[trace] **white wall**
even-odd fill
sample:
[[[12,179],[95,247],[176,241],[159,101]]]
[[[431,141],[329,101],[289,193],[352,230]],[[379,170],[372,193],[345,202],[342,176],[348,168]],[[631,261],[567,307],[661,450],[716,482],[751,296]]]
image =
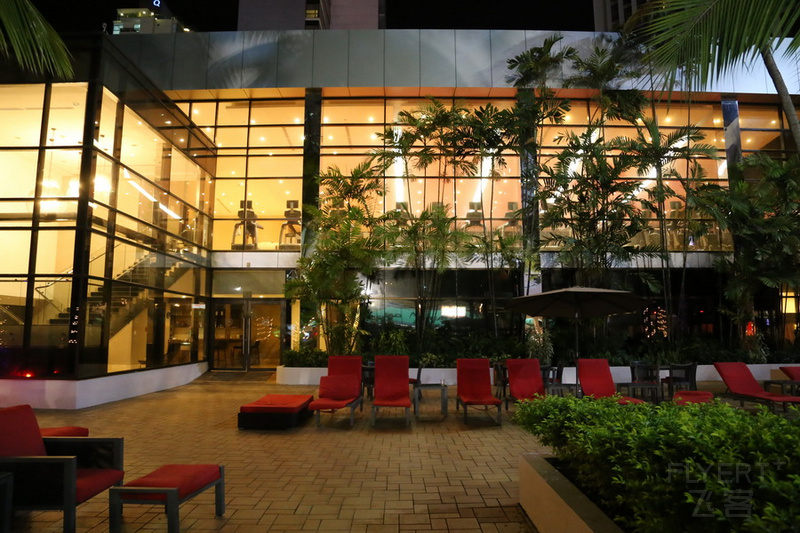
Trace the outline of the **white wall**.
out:
[[[72,381],[64,380],[16,379],[0,379],[0,406],[28,404],[37,409],[80,409],[168,389],[189,383],[208,370],[207,362],[134,372],[91,379]]]

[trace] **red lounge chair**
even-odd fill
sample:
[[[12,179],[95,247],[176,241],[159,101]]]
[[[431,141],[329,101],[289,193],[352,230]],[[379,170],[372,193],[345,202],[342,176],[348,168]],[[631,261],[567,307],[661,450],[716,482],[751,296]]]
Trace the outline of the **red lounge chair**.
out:
[[[321,425],[321,412],[333,413],[340,409],[350,408],[350,425],[354,426],[354,410],[360,405],[363,411],[361,379],[362,375],[362,356],[328,356],[328,375],[320,378],[319,398],[309,404],[308,409],[316,412],[317,427]]]
[[[642,400],[630,397],[619,395],[612,377],[608,361],[607,359],[578,359],[577,366],[577,372],[583,395],[598,398],[612,397],[619,396],[618,403],[622,404],[635,403],[644,403]]]
[[[482,406],[488,413],[489,407],[497,406],[497,424],[501,425],[501,412],[502,400],[492,395],[489,359],[483,358],[474,358],[472,359],[457,359],[457,397],[456,410],[460,406],[464,406],[464,421],[467,421],[468,406]]]
[[[792,381],[800,381],[800,366],[782,366],[778,368]]]
[[[410,425],[410,416],[411,400],[409,394],[409,381],[408,372],[410,359],[406,356],[375,356],[375,381],[374,396],[371,417],[371,425],[375,425],[375,417],[380,407],[396,407],[405,409],[406,425]]]
[[[767,402],[773,411],[776,403],[782,403],[785,412],[789,403],[800,404],[800,396],[792,396],[779,394],[768,392],[759,384],[746,364],[742,362],[715,362],[714,366],[722,378],[733,397],[740,399],[740,406],[744,406],[744,400],[751,400]]]
[[[122,438],[54,437],[43,438],[34,413],[29,404],[0,409],[0,471],[11,472],[13,476],[13,509],[22,511],[37,510],[59,510],[63,512],[63,532],[72,533],[76,530],[76,506],[111,487],[120,484],[123,478],[123,442]]]
[[[545,388],[543,380],[539,361],[536,359],[507,359],[506,364],[508,375],[509,394],[505,398],[506,411],[510,401],[518,401],[529,400],[545,395]]]

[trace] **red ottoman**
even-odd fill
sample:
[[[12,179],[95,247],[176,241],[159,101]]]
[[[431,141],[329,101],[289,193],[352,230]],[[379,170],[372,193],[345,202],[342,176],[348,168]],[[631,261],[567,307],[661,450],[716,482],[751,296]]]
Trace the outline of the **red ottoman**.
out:
[[[685,405],[693,403],[710,403],[713,399],[713,393],[706,391],[679,391],[674,394],[673,399],[674,403],[678,405]]]
[[[293,395],[269,394],[251,403],[241,406],[238,416],[238,428],[243,429],[286,429],[298,426],[303,423],[310,417],[311,413],[307,408],[313,399],[313,395]]]
[[[211,487],[215,487],[215,506],[216,516],[223,516],[225,509],[224,466],[205,464],[196,465],[168,464],[157,469],[149,474],[125,484],[121,487],[110,487],[109,492],[109,512],[110,532],[115,533],[121,532],[123,503],[140,503],[164,505],[167,515],[168,533],[179,533],[179,505]]]

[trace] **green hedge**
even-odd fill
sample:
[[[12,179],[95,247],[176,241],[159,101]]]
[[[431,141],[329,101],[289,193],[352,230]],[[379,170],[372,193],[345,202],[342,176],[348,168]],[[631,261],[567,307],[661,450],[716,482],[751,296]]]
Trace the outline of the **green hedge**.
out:
[[[313,348],[303,348],[300,350],[286,350],[282,356],[282,364],[288,367],[327,367],[327,362],[328,356],[327,352]]]
[[[659,404],[619,405],[612,399],[596,400],[549,396],[540,400],[519,403],[515,421],[552,449],[564,473],[623,528],[635,532],[800,531],[800,421],[794,408],[787,419],[763,409],[750,413],[721,402],[680,407],[670,403]]]

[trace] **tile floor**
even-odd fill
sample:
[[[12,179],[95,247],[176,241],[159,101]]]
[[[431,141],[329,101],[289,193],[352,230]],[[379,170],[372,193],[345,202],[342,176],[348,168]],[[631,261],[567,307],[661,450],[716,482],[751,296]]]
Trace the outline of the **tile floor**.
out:
[[[407,429],[401,410],[382,410],[374,428],[369,425],[369,401],[351,429],[346,412],[323,416],[323,426],[317,429],[312,418],[302,427],[285,431],[255,431],[237,429],[238,407],[269,393],[315,394],[316,387],[277,385],[267,376],[236,380],[211,373],[188,385],[131,399],[76,411],[37,410],[40,426],[87,425],[93,436],[124,436],[126,480],[134,479],[166,463],[216,463],[226,465],[226,516],[215,519],[212,489],[181,506],[181,531],[212,531],[229,533],[311,531],[382,533],[425,531],[535,533],[518,503],[517,465],[519,454],[542,449],[534,438],[517,427],[504,412],[501,428],[482,413],[473,413],[467,426],[455,411],[454,387],[450,388],[449,417],[441,418],[438,390],[426,393],[419,416]],[[167,531],[162,507],[131,505],[124,508],[124,532]],[[108,528],[107,492],[78,507],[78,532],[107,532]],[[61,532],[62,524],[60,512],[21,513],[14,517],[12,532]]]

